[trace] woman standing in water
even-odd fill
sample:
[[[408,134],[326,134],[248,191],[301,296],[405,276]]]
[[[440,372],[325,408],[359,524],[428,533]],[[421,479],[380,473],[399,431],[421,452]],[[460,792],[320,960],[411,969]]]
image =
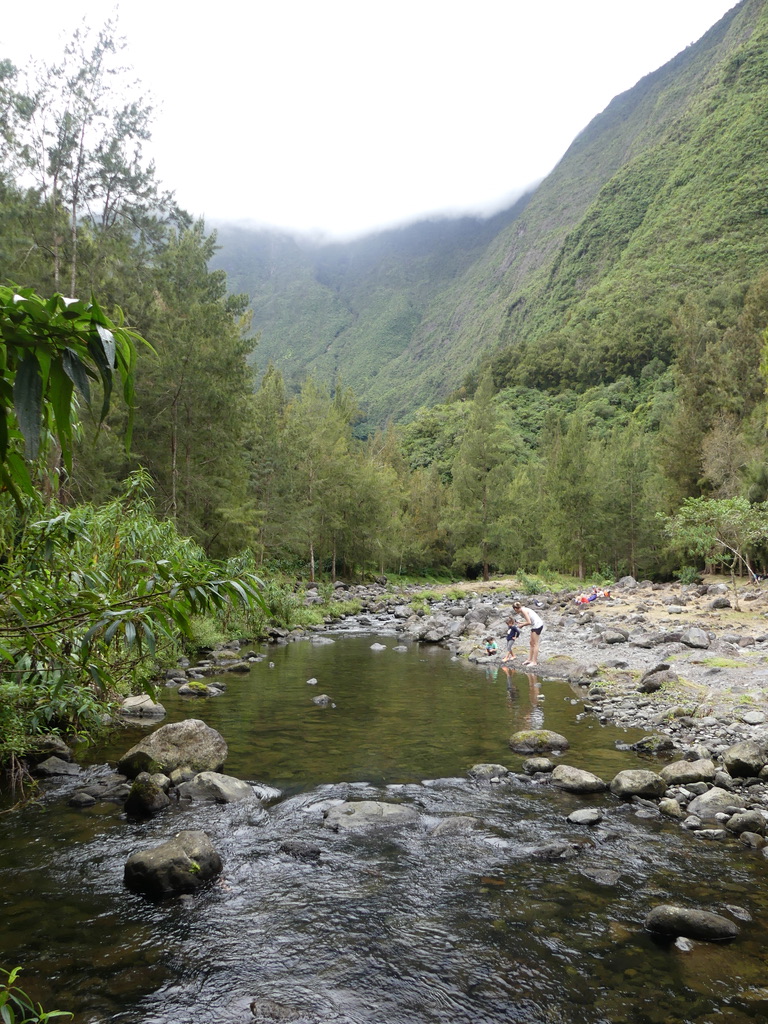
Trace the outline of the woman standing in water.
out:
[[[532,667],[537,665],[538,652],[541,634],[544,627],[544,623],[541,617],[532,609],[522,606],[520,602],[514,602],[513,607],[515,613],[523,616],[524,621],[522,625],[529,626],[531,630],[530,641],[529,660],[524,663],[524,667],[528,666]]]

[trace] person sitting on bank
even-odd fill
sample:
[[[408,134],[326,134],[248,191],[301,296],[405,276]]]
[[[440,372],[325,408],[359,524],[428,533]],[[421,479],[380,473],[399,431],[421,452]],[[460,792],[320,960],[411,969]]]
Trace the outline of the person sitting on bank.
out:
[[[488,656],[492,655],[497,653],[498,649],[496,642],[492,636],[490,636],[485,639],[485,651]]]

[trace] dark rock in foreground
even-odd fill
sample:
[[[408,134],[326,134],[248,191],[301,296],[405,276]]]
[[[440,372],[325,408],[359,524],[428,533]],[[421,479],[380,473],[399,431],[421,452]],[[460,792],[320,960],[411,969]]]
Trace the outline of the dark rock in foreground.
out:
[[[194,892],[206,882],[220,873],[222,869],[222,861],[207,835],[201,831],[182,831],[169,841],[154,849],[136,852],[129,857],[124,867],[124,880],[127,887],[133,891],[156,898],[160,898],[177,894]]]

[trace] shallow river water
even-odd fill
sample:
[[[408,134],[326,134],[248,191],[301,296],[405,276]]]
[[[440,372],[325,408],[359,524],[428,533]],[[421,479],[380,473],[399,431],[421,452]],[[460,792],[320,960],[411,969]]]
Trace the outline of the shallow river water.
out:
[[[282,791],[273,804],[177,805],[148,821],[129,820],[115,804],[80,810],[68,806],[67,783],[53,790],[36,806],[2,818],[0,964],[23,966],[22,983],[48,1008],[71,1009],[78,1024],[244,1024],[255,1019],[352,1024],[741,1024],[768,1020],[766,860],[758,853],[701,841],[671,823],[641,816],[609,795],[574,797],[522,776],[505,785],[477,784],[466,773],[477,762],[503,763],[516,772],[523,760],[507,747],[510,733],[533,724],[565,733],[572,745],[564,760],[609,779],[622,768],[655,766],[622,747],[638,737],[597,723],[566,684],[452,661],[445,650],[414,645],[397,653],[395,636],[358,635],[270,648],[248,676],[229,676],[223,697],[184,700],[171,688],[160,693],[170,721],[199,717],[224,734],[230,749],[224,772]],[[123,888],[123,865],[131,852],[159,844],[184,827],[208,832],[225,862],[222,877],[198,895],[155,904]],[[650,908],[669,901],[713,910],[739,919],[742,934],[730,945],[694,944],[685,949],[655,940],[642,927]],[[419,826],[377,834],[336,834],[323,826],[323,811],[341,798],[404,801],[420,810]],[[133,729],[106,748],[89,751],[86,776],[100,776],[147,729]],[[603,808],[604,821],[594,829],[570,825],[566,814],[589,804]],[[290,839],[315,843],[323,850],[319,862],[302,862],[280,850]],[[581,852],[565,861],[542,859],[542,846],[575,843]],[[328,693],[336,707],[318,707],[312,697]],[[460,816],[476,818],[476,828],[460,828]],[[434,829],[453,817],[456,830]]]

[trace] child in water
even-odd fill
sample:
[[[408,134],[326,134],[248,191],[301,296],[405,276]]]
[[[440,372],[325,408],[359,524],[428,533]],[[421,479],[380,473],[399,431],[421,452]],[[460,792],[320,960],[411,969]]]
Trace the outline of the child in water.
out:
[[[544,623],[542,619],[535,610],[525,607],[519,602],[513,603],[513,610],[523,617],[523,627],[530,626],[530,649],[528,661],[523,663],[524,667],[528,666],[533,667],[537,666],[540,638],[544,628]]]
[[[520,635],[520,630],[517,626],[513,617],[507,620],[508,631],[506,636],[507,648],[506,653],[502,661],[504,663],[513,659],[514,655],[514,645],[516,640]]]

